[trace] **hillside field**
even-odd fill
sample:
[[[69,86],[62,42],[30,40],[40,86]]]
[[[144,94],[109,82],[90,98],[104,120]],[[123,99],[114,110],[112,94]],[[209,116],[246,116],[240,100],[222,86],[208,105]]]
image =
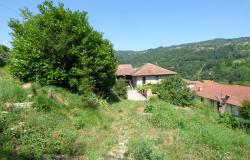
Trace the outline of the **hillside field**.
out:
[[[242,130],[236,129],[232,129],[217,123],[218,115],[215,111],[210,109],[186,108],[175,106],[159,100],[139,101],[120,100],[119,102],[108,103],[102,99],[88,98],[75,94],[73,94],[63,89],[50,86],[40,86],[34,83],[32,88],[28,89],[21,88],[22,83],[10,77],[7,68],[0,68],[0,91],[0,148],[1,160],[14,159],[39,159],[43,158],[48,159],[88,159],[92,160],[101,159],[116,159],[119,157],[126,159],[182,159],[223,159],[228,160],[232,159],[247,160],[250,156],[250,136]],[[34,102],[30,107],[18,107],[5,105],[9,103],[15,104],[24,102]],[[151,112],[147,113],[143,112],[145,108],[152,108]],[[53,98],[47,96],[49,90],[52,90]],[[32,97],[27,95],[34,93],[34,89],[36,94]]]

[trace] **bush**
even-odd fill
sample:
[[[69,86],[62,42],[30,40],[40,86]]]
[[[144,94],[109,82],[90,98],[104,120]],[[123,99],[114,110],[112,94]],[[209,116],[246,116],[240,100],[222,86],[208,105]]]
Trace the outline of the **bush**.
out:
[[[154,102],[156,101],[154,100],[149,100],[146,104],[145,108],[144,109],[145,114],[146,113],[150,113],[153,109],[155,107],[156,107]]]
[[[27,97],[27,95],[26,91],[21,88],[21,86],[16,83],[12,82],[2,81],[0,83],[0,103],[11,102],[20,102],[24,101]]]
[[[60,105],[59,103],[54,100],[50,98],[45,95],[39,94],[41,95],[36,96],[34,100],[33,107],[39,111],[51,111],[51,110],[59,107]]]
[[[167,101],[175,105],[182,106],[188,106],[192,105],[194,98],[194,94],[190,92],[189,87],[188,89],[187,85],[180,77],[176,76],[169,76],[162,81],[161,84],[157,85],[154,87],[153,88],[153,92],[157,93],[157,94],[161,100]]]
[[[0,67],[2,67],[6,64],[9,57],[9,48],[3,45],[0,45]]]
[[[88,95],[83,95],[81,96],[82,106],[84,107],[88,107],[93,109],[97,109],[100,105],[100,101],[98,97],[93,93],[90,92]]]
[[[231,114],[227,112],[223,113],[225,114],[220,115],[219,119],[218,120],[218,124],[222,124],[224,126],[228,128],[232,128],[233,124],[233,118]]]
[[[114,51],[111,43],[107,40],[103,38],[102,34],[96,31],[89,25],[86,12],[74,11],[64,8],[64,4],[60,3],[56,6],[52,1],[45,1],[38,6],[38,14],[34,15],[27,9],[21,10],[22,20],[11,19],[9,23],[10,28],[14,31],[12,33],[13,43],[12,41],[13,49],[11,52],[10,69],[12,74],[16,77],[26,82],[38,81],[43,85],[54,85],[70,89],[72,91],[80,93],[84,90],[86,82],[89,82],[93,91],[101,94],[105,94],[111,89],[115,82],[115,77],[116,59],[114,56]]]
[[[119,79],[117,80],[116,81],[116,82],[113,88],[114,92],[116,93],[118,97],[125,99],[127,98],[127,85],[123,79]]]
[[[200,101],[195,101],[192,106],[194,107],[192,108],[199,109],[204,109],[205,107],[204,103]]]
[[[147,91],[149,89],[151,89],[151,84],[145,84],[147,85],[143,85],[138,87],[137,88],[138,91],[143,93]]]
[[[129,149],[128,147],[129,154],[131,154],[132,155],[134,159],[139,160],[164,160],[165,158],[164,154],[160,152],[156,151],[155,147],[154,149],[154,145],[153,141],[151,141],[147,139],[139,139],[137,140],[130,140],[129,143]]]
[[[250,100],[244,100],[242,103],[243,108],[241,109],[240,113],[243,118],[248,119],[250,120]]]

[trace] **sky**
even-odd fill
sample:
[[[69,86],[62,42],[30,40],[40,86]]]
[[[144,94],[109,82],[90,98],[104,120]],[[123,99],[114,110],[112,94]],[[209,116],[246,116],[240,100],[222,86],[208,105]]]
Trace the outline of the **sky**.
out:
[[[90,24],[98,31],[102,32],[105,38],[110,40],[113,44],[115,50],[143,50],[151,48],[155,48],[161,46],[167,46],[200,41],[218,38],[231,38],[246,37],[250,36],[250,0],[61,0],[65,5],[65,7],[74,10],[87,11]],[[8,21],[12,18],[20,18],[19,13],[20,15],[19,8],[27,7],[34,13],[38,13],[37,5],[43,2],[42,0],[0,0],[0,43],[11,47],[11,30],[8,26]],[[56,5],[58,0],[54,1]]]

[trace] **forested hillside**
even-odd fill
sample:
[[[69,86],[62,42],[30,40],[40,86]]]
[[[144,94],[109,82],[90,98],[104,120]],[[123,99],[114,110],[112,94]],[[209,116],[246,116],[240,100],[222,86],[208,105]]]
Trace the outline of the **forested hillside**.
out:
[[[139,66],[146,62],[157,64],[163,67],[176,71],[185,78],[192,79],[211,79],[217,81],[228,83],[232,83],[250,85],[250,37],[245,38],[229,39],[216,39],[202,42],[179,45],[167,47],[160,47],[158,48],[135,52],[136,51],[117,51],[117,56],[120,63],[131,63],[135,66]]]

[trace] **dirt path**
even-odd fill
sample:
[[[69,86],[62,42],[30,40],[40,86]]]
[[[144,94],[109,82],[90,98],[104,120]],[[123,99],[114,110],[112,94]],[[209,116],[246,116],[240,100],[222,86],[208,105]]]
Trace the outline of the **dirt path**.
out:
[[[115,110],[113,110],[113,122],[111,127],[112,131],[116,136],[117,143],[109,150],[105,156],[99,159],[100,160],[130,160],[131,158],[127,156],[128,150],[128,145],[129,139],[133,137],[133,136],[137,131],[135,125],[134,127],[137,118],[135,118],[139,115],[138,111],[139,113],[138,107],[134,106],[138,104],[134,104],[130,102],[129,104],[131,105],[127,106],[123,106],[126,108],[121,107],[119,108],[115,108]]]
[[[147,99],[136,90],[128,90],[127,94],[127,98],[130,100],[139,101],[143,101]]]

